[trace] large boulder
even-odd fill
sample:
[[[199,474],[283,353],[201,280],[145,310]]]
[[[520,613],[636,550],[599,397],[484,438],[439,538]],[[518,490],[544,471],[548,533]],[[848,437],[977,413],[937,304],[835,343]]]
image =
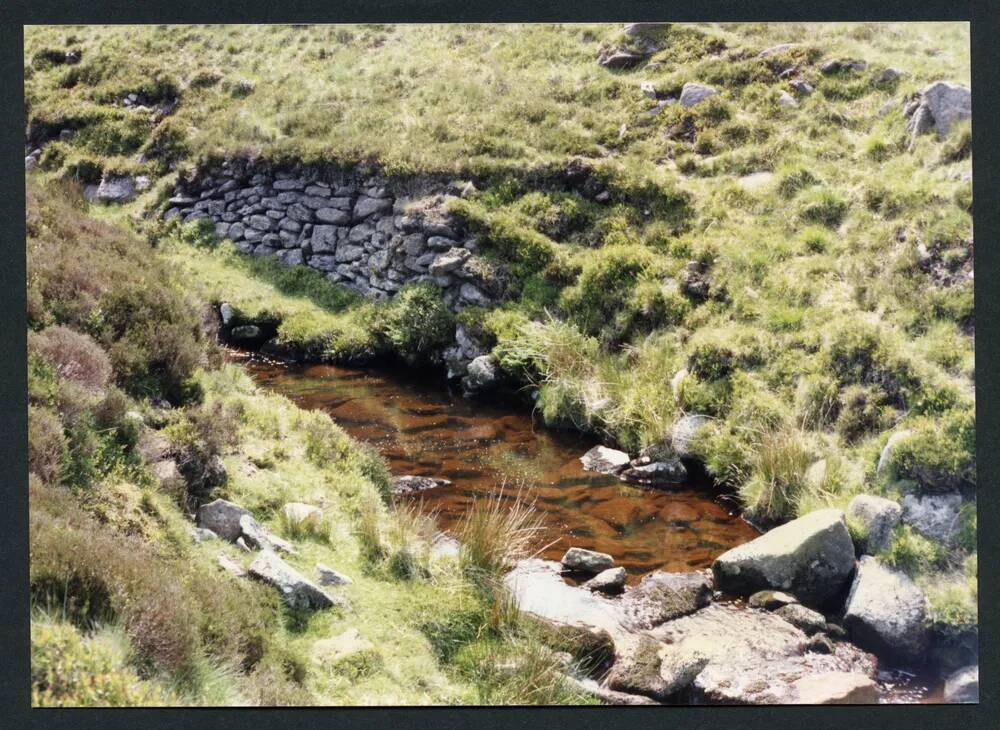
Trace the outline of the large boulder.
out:
[[[925,654],[929,638],[926,596],[903,572],[885,566],[872,556],[862,556],[845,607],[844,623],[855,643],[873,652],[903,660],[920,660]]]
[[[584,469],[588,471],[595,471],[608,474],[616,474],[629,464],[629,455],[622,451],[598,445],[586,452],[580,459]]]
[[[702,430],[711,421],[708,416],[697,414],[691,414],[680,417],[674,422],[671,439],[671,444],[674,451],[680,458],[691,458],[696,456],[693,450],[694,442]]]
[[[894,528],[899,524],[903,511],[899,504],[891,500],[867,494],[859,494],[852,499],[847,508],[847,515],[857,521],[864,530],[864,534],[861,538],[859,548],[863,553],[874,554],[888,547]]]
[[[689,82],[684,84],[679,99],[682,106],[688,107],[693,106],[710,97],[719,94],[717,90],[710,86],[696,83]]]
[[[264,550],[250,565],[248,571],[251,576],[270,584],[277,588],[286,604],[293,609],[320,609],[344,605],[344,601],[330,596],[270,550]]]
[[[946,136],[950,131],[952,126],[957,122],[971,117],[971,91],[967,88],[942,81],[937,81],[927,86],[921,91],[922,103],[926,105],[932,116],[935,130],[939,136]]]
[[[960,512],[962,505],[961,495],[957,493],[919,496],[912,494],[906,495],[902,501],[901,513],[903,522],[911,526],[913,530],[931,539],[946,545],[953,544],[958,535],[960,524]]]
[[[217,499],[212,502],[201,506],[198,511],[197,522],[199,526],[210,530],[222,538],[230,542],[235,542],[242,534],[240,523],[242,517],[251,515],[250,511],[240,506],[222,499]]]
[[[792,593],[803,603],[820,606],[836,596],[846,587],[854,569],[855,551],[842,511],[822,508],[776,528],[756,539],[723,553],[712,566],[716,587],[725,592],[746,595],[765,589],[775,589]]]
[[[645,576],[638,585],[627,592],[622,598],[621,605],[622,612],[629,626],[638,629],[648,629],[701,609],[710,602],[712,595],[712,583],[706,572],[686,573],[671,573],[656,571]]]
[[[959,670],[948,677],[945,682],[944,689],[944,701],[948,703],[979,703],[978,665],[972,665]]]
[[[612,568],[614,561],[612,556],[608,554],[577,547],[570,547],[564,555],[561,562],[566,570],[595,574]]]

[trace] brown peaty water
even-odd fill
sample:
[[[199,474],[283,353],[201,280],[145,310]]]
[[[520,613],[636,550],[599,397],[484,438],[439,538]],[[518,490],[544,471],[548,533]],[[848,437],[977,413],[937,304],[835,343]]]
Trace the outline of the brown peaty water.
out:
[[[327,411],[349,434],[378,448],[396,475],[407,474],[445,478],[453,484],[418,493],[426,510],[437,510],[441,529],[453,529],[474,497],[486,495],[505,484],[505,495],[520,492],[521,500],[532,501],[545,519],[547,533],[540,539],[541,557],[557,559],[573,545],[610,554],[628,571],[631,583],[652,570],[687,571],[708,567],[719,554],[760,534],[739,516],[736,509],[706,490],[681,485],[661,490],[634,488],[613,477],[584,471],[578,458],[595,443],[578,434],[541,428],[522,404],[489,403],[464,399],[425,375],[403,372],[386,373],[325,365],[286,365],[248,359],[246,367],[259,384],[286,396],[302,407]]]

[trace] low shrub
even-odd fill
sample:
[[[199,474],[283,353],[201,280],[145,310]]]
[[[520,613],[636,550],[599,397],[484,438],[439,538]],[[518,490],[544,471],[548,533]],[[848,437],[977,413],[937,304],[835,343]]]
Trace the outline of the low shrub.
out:
[[[793,431],[763,433],[761,438],[748,480],[740,486],[740,495],[751,518],[764,524],[786,521],[795,517],[799,500],[808,487],[805,477],[806,471],[813,461],[813,457],[803,443],[801,434]]]
[[[954,410],[936,418],[922,417],[915,420],[911,427],[912,432],[910,436],[900,441],[892,451],[890,466],[897,478],[917,480],[925,490],[947,490],[976,485],[975,422],[974,412],[971,408]]]
[[[425,360],[441,349],[453,339],[455,330],[454,317],[445,304],[438,288],[427,284],[416,284],[403,287],[394,298],[379,310],[380,318],[377,328],[391,345],[392,351],[410,360]]]
[[[817,223],[833,229],[839,226],[848,210],[848,203],[836,193],[830,190],[817,188],[808,190],[802,193],[799,198],[799,216],[808,223]]]

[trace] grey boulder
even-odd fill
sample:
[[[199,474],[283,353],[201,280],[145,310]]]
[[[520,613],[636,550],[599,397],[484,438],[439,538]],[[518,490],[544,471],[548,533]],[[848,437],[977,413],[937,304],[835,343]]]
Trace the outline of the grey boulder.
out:
[[[639,629],[649,629],[674,619],[694,612],[709,604],[712,594],[712,582],[705,572],[687,573],[671,573],[656,571],[644,577],[639,584],[627,592],[622,598],[621,607],[624,616],[629,626]]]
[[[682,106],[688,107],[693,106],[710,97],[719,94],[717,90],[710,86],[696,83],[689,82],[684,84],[679,99]]]
[[[97,201],[108,203],[123,203],[132,200],[136,194],[135,184],[132,178],[127,176],[105,176],[102,179],[96,191],[95,197]]]
[[[679,457],[688,458],[695,457],[694,445],[698,436],[711,419],[707,416],[698,414],[690,414],[678,418],[673,425],[671,443],[673,450]]]
[[[960,525],[960,512],[962,505],[962,497],[957,493],[919,496],[913,494],[907,495],[902,499],[902,521],[911,526],[913,530],[931,539],[946,545],[952,545],[957,538]]]
[[[252,515],[249,511],[238,505],[222,499],[217,499],[212,502],[201,506],[198,511],[197,518],[198,526],[212,531],[221,538],[234,543],[242,534],[240,523],[242,517]]]
[[[609,594],[616,594],[620,593],[624,590],[626,578],[626,570],[622,567],[605,569],[582,585],[589,590]]]
[[[758,538],[728,551],[717,558],[712,567],[717,589],[745,596],[765,589],[775,589],[792,593],[802,602],[811,605],[821,605],[840,593],[847,585],[855,566],[855,551],[842,511],[834,509],[821,509],[775,528]]]
[[[629,464],[629,456],[625,452],[598,445],[586,452],[580,459],[584,470],[612,474],[618,473]]]
[[[613,557],[608,554],[577,547],[571,547],[564,555],[561,561],[563,567],[569,570],[596,574],[613,567]]]
[[[867,494],[859,494],[852,499],[847,508],[847,515],[857,521],[863,527],[864,533],[860,541],[859,548],[863,553],[874,554],[888,547],[894,529],[902,517],[903,511],[899,504],[891,500]]]
[[[885,566],[872,556],[862,556],[845,607],[844,623],[855,643],[869,651],[906,660],[920,660],[928,647],[928,621],[926,596],[903,572]]]

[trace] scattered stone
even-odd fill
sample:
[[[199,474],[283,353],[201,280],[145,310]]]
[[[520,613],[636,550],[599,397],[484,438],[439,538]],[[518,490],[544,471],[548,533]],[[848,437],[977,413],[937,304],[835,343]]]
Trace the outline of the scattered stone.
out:
[[[436,478],[421,476],[405,475],[393,478],[392,483],[391,491],[393,495],[405,495],[437,487],[450,485],[452,483],[445,479]]]
[[[944,702],[949,703],[979,703],[979,678],[978,665],[974,665],[963,668],[952,674],[946,679],[944,689]]]
[[[797,107],[798,103],[792,95],[785,91],[781,91],[779,95],[778,102],[781,105],[787,107]]]
[[[775,528],[758,538],[723,553],[713,564],[712,568],[717,588],[721,591],[745,595],[764,589],[774,589],[792,592],[801,602],[811,605],[821,605],[837,595],[846,587],[854,568],[854,546],[847,528],[843,511],[833,509],[821,509]]]
[[[352,584],[353,580],[349,577],[323,564],[318,563],[316,566],[319,576],[319,581],[321,585],[345,585]]]
[[[912,529],[924,536],[946,545],[952,545],[957,538],[960,526],[959,516],[962,505],[961,495],[957,493],[948,494],[917,496],[911,493],[903,498],[901,510],[903,523],[910,525]]]
[[[272,534],[263,527],[250,515],[243,515],[239,521],[241,536],[245,543],[252,548],[263,550],[279,551],[290,554],[296,554],[296,550],[290,543]]]
[[[621,48],[610,48],[600,52],[598,56],[598,64],[606,68],[615,70],[631,68],[645,61],[652,54]]]
[[[891,500],[867,494],[859,494],[852,499],[847,508],[847,515],[856,520],[863,526],[865,533],[858,546],[861,553],[875,554],[888,547],[892,536],[892,532],[901,519],[903,511],[899,504]]]
[[[789,81],[789,86],[796,92],[804,96],[811,95],[814,91],[814,87],[806,81],[798,79]]]
[[[583,587],[593,591],[614,595],[621,593],[625,589],[626,572],[623,567],[605,569],[583,584]]]
[[[136,194],[135,184],[132,178],[128,176],[110,176],[106,175],[102,179],[96,191],[95,197],[97,201],[107,203],[124,203],[133,199]]]
[[[867,68],[867,64],[864,60],[846,59],[831,59],[820,64],[820,71],[824,74],[828,75],[848,70],[859,71],[863,71]]]
[[[248,510],[240,506],[222,499],[217,499],[212,502],[201,506],[198,511],[197,518],[198,526],[209,529],[223,539],[234,543],[241,535],[240,518],[252,515]]]
[[[682,458],[691,458],[697,456],[693,449],[695,440],[704,427],[708,425],[711,419],[704,415],[693,414],[680,417],[673,425],[671,443],[672,447],[677,455]]]
[[[885,566],[872,556],[862,556],[845,607],[844,623],[853,641],[862,647],[880,654],[910,660],[922,659],[928,644],[927,607],[924,593],[902,572]]]
[[[826,621],[823,615],[797,603],[793,603],[781,607],[775,610],[774,613],[801,629],[808,637],[826,630]]]
[[[270,550],[264,550],[250,565],[249,574],[253,577],[268,583],[277,588],[285,602],[293,609],[321,609],[337,606],[343,606],[345,601],[333,598],[290,566]]]
[[[571,547],[564,555],[561,561],[564,568],[571,571],[576,571],[594,574],[604,571],[613,567],[614,560],[611,555],[577,547]]]
[[[687,471],[683,464],[677,459],[665,462],[654,462],[640,466],[631,466],[623,470],[620,474],[620,479],[628,483],[646,486],[659,486],[674,485],[685,481],[687,477]]]
[[[884,69],[875,76],[874,83],[877,85],[887,85],[897,80],[902,76],[902,72],[892,67],[889,67]]]
[[[666,622],[694,612],[708,605],[712,596],[712,583],[706,572],[684,573],[672,573],[656,571],[645,576],[638,585],[626,592],[621,601],[621,610],[629,626],[640,629],[654,628]]]
[[[323,513],[321,509],[315,506],[303,503],[292,502],[285,505],[283,511],[285,518],[290,525],[294,525],[306,529],[314,529],[318,526],[323,517]]]
[[[693,106],[710,97],[718,94],[718,91],[712,87],[706,85],[689,82],[684,84],[679,100],[682,106],[688,107]]]
[[[764,591],[759,591],[750,596],[748,600],[748,605],[753,608],[759,608],[771,611],[781,608],[785,606],[798,603],[798,599],[789,594],[777,591],[766,590]]]
[[[321,665],[335,664],[349,656],[368,651],[372,651],[376,648],[372,642],[362,637],[356,628],[351,627],[338,636],[327,639],[319,640],[314,643],[312,650],[312,656],[315,662]]]
[[[845,704],[878,704],[877,685],[871,678],[859,673],[837,672],[836,671],[802,677],[792,684],[796,694],[795,703],[814,705]]]
[[[629,464],[629,456],[624,452],[599,445],[594,447],[579,458],[585,471],[595,471],[608,474],[616,474]]]

